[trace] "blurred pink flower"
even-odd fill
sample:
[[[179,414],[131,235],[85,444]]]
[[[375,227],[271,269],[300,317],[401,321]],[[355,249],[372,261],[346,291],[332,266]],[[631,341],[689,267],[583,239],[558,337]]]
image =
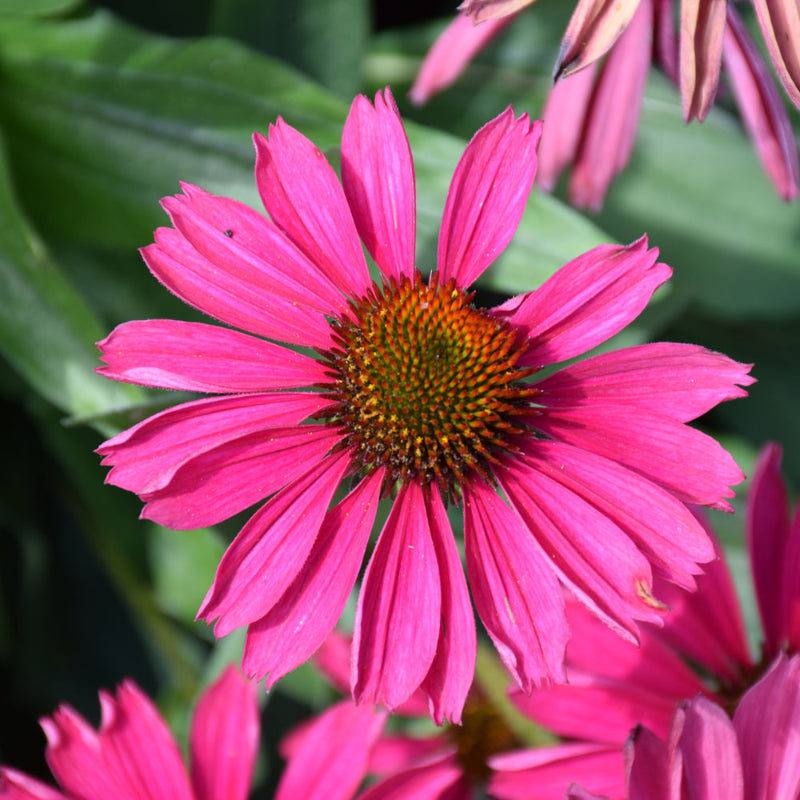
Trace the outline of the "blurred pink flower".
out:
[[[111,484],[136,492],[146,503],[142,516],[176,529],[211,525],[269,497],[228,548],[198,615],[216,623],[217,636],[248,625],[243,665],[248,676],[267,676],[268,686],[310,657],[333,628],[359,575],[381,495],[393,497],[392,508],[367,566],[356,611],[351,688],[356,700],[398,707],[421,685],[436,720],[458,720],[473,676],[476,644],[474,613],[445,505],[458,501],[464,510],[466,565],[476,609],[508,669],[525,690],[562,679],[567,630],[561,584],[622,635],[635,639],[638,620],[659,621],[664,609],[652,592],[653,568],[686,588],[714,549],[684,502],[724,507],[742,473],[716,441],[685,424],[722,401],[744,395],[749,368],[697,346],[655,343],[588,358],[532,383],[527,379],[542,368],[579,356],[627,326],[671,273],[643,238],[627,247],[602,245],[570,262],[538,289],[488,310],[474,307],[468,287],[506,247],[516,230],[534,180],[541,124],[507,110],[476,133],[458,164],[445,206],[436,269],[425,282],[415,265],[415,184],[411,153],[399,114],[388,90],[371,105],[363,95],[354,101],[342,135],[342,184],[317,147],[279,118],[268,139],[256,134],[256,182],[271,220],[246,206],[191,186],[163,201],[175,228],[161,228],[142,254],[155,276],[182,299],[241,332],[207,324],[160,320],[126,322],[100,343],[106,376],[120,381],[222,394],[169,408],[100,446]],[[372,281],[362,249],[362,240],[383,275],[381,284]],[[344,484],[351,492],[330,509],[336,490]],[[269,338],[305,348],[304,352],[267,342]]]
[[[797,197],[800,177],[796,139],[784,105],[758,49],[732,3],[703,0],[682,0],[680,37],[673,28],[673,0],[628,0],[611,3],[606,0],[579,0],[563,40],[554,72],[556,81],[543,109],[544,130],[540,155],[539,187],[551,192],[562,169],[573,163],[569,187],[570,199],[575,205],[600,210],[612,179],[626,166],[631,154],[651,58],[655,59],[680,88],[685,121],[704,119],[716,96],[721,66],[725,65],[745,126],[763,166],[781,197],[787,201]],[[420,104],[455,81],[472,58],[529,3],[462,3],[462,12],[440,36],[425,59],[408,97]],[[800,108],[800,5],[794,0],[755,0],[756,13],[776,69],[792,101]]]
[[[7,766],[0,768],[0,797],[4,800],[153,800],[244,800],[248,797],[259,740],[259,719],[254,684],[246,679],[232,666],[199,698],[193,714],[189,743],[191,768],[188,776],[178,746],[154,705],[131,680],[123,681],[115,695],[100,691],[102,718],[98,732],[70,706],[64,704],[51,717],[40,720],[49,742],[44,755],[64,794]]]

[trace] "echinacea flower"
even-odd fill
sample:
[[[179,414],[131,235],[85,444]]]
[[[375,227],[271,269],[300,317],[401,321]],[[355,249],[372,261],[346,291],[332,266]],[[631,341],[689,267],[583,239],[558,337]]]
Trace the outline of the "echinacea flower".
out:
[[[773,662],[764,676],[747,691],[738,703],[731,719],[720,706],[701,695],[686,701],[676,710],[666,737],[661,739],[646,728],[638,728],[626,745],[627,800],[688,800],[724,798],[728,800],[795,800],[800,794],[800,655],[789,658],[781,653]],[[606,796],[575,788],[566,796],[572,800],[607,800]]]
[[[114,380],[219,394],[162,411],[101,445],[110,483],[137,492],[146,503],[142,516],[176,529],[211,525],[266,499],[226,551],[198,616],[215,623],[218,637],[247,625],[243,669],[272,683],[313,655],[335,624],[357,579],[381,497],[391,498],[391,509],[369,560],[356,608],[351,686],[355,699],[397,707],[421,685],[436,720],[459,718],[473,675],[477,635],[465,577],[446,509],[451,502],[463,506],[467,571],[476,609],[511,673],[524,689],[563,678],[564,649],[568,636],[561,586],[566,586],[609,625],[634,639],[637,620],[659,621],[664,609],[652,593],[653,569],[685,588],[715,551],[684,503],[724,507],[742,473],[716,441],[685,424],[723,400],[743,396],[749,368],[697,346],[655,343],[588,358],[535,382],[530,379],[543,368],[580,355],[611,337],[637,316],[671,272],[643,238],[627,247],[604,245],[574,259],[538,289],[491,309],[476,308],[468,288],[506,247],[516,230],[534,179],[541,124],[507,110],[476,133],[457,166],[444,210],[436,268],[426,280],[415,265],[415,195],[412,156],[399,114],[388,90],[372,104],[362,95],[354,100],[341,137],[342,184],[318,148],[280,118],[266,138],[256,133],[256,182],[270,219],[239,203],[184,184],[184,193],[163,201],[175,228],[162,228],[142,254],[155,276],[183,300],[245,333],[209,324],[154,320],[124,323],[99,344],[106,365],[98,371]],[[362,240],[383,277],[373,282],[362,249]],[[350,492],[332,506],[340,486]]]
[[[626,166],[632,151],[651,57],[680,88],[685,122],[704,119],[716,97],[721,67],[725,68],[746,129],[764,169],[781,197],[786,201],[797,198],[800,174],[796,139],[784,105],[757,47],[732,3],[707,0],[681,0],[680,36],[675,33],[672,0],[628,0],[610,3],[605,0],[579,0],[564,36],[554,71],[555,83],[541,112],[545,124],[540,157],[539,187],[551,192],[562,170],[573,163],[569,186],[569,198],[575,205],[600,210],[612,179]],[[439,37],[425,59],[409,95],[413,102],[422,103],[454,82],[472,58],[530,2],[466,0],[459,15]],[[757,16],[776,69],[792,101],[800,108],[800,6],[796,0],[754,0]]]
[[[246,679],[232,666],[198,699],[192,719],[189,744],[190,769],[187,775],[178,746],[154,705],[131,680],[125,680],[114,695],[100,691],[102,717],[99,730],[95,729],[69,705],[63,705],[51,716],[40,721],[47,737],[46,759],[62,791],[58,791],[35,779],[9,767],[0,767],[0,797],[4,800],[150,800],[244,800],[248,797],[259,740],[259,718],[254,684]]]

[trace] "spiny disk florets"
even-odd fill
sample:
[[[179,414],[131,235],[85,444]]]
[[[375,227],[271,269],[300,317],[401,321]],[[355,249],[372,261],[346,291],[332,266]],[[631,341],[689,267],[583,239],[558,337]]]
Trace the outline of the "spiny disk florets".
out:
[[[329,419],[345,430],[345,445],[355,453],[359,470],[365,473],[385,466],[389,482],[417,479],[424,484],[436,480],[445,495],[453,495],[454,486],[473,470],[489,478],[489,465],[500,451],[509,449],[508,438],[524,430],[514,419],[528,407],[528,401],[537,391],[520,381],[534,370],[515,367],[525,348],[517,343],[516,333],[507,323],[470,304],[473,296],[458,288],[453,280],[440,287],[436,271],[426,285],[417,271],[413,281],[405,277],[398,282],[391,279],[382,290],[375,286],[365,298],[351,303],[349,312],[333,322],[335,346],[324,354],[332,368],[329,373],[333,381],[329,396],[337,401]]]

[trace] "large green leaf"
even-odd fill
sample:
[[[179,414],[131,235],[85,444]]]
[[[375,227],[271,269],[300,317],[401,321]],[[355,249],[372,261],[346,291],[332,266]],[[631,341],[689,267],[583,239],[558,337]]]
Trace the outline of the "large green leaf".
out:
[[[222,39],[177,44],[133,31],[100,13],[89,19],[63,25],[9,25],[0,31],[3,52],[0,112],[14,158],[16,182],[27,210],[42,230],[86,245],[133,248],[150,240],[152,228],[165,221],[156,203],[161,195],[175,191],[180,179],[196,182],[213,191],[259,205],[252,178],[253,158],[249,137],[253,129],[264,129],[280,114],[334,155],[348,106],[286,67]],[[516,239],[489,280],[494,287],[510,291],[531,289],[569,258],[609,238],[582,217],[549,198],[534,196]],[[466,142],[431,129],[408,125],[417,166],[420,239],[418,253],[423,268],[433,265],[436,237],[449,179]]]
[[[0,350],[34,389],[65,413],[83,415],[129,405],[143,396],[136,387],[118,385],[92,372],[97,363],[97,351],[92,343],[104,334],[92,313],[49,256],[45,247],[18,210],[10,184],[4,153],[0,147],[0,256],[0,294],[2,301],[0,316]]]
[[[653,72],[647,89],[632,161],[610,190],[604,211],[595,219],[602,228],[623,242],[647,232],[675,271],[672,287],[684,301],[703,306],[717,314],[765,316],[794,314],[800,309],[800,212],[796,203],[787,205],[774,193],[737,118],[722,108],[714,108],[704,123],[683,124],[678,92],[662,75]],[[411,31],[391,32],[378,39],[367,62],[367,76],[373,87],[392,80],[406,116],[465,134],[512,102],[516,110],[540,115],[569,4],[541,1],[520,16],[478,56],[455,85],[421,109],[413,109],[404,98],[425,52],[445,22]]]

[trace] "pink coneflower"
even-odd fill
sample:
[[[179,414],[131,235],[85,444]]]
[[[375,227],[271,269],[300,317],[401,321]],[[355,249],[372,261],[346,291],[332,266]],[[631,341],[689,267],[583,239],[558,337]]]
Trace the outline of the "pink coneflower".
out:
[[[163,202],[175,227],[159,229],[143,256],[156,277],[183,300],[246,333],[208,324],[155,320],[123,323],[100,345],[106,365],[99,372],[117,380],[220,394],[159,413],[101,445],[110,483],[134,491],[146,501],[143,516],[176,529],[210,525],[266,499],[226,552],[198,616],[216,622],[217,636],[248,625],[243,669],[272,683],[313,654],[336,623],[359,574],[381,496],[391,498],[391,510],[367,566],[357,605],[351,688],[356,699],[396,707],[422,685],[436,719],[458,719],[473,675],[476,644],[473,610],[446,507],[454,503],[464,507],[466,565],[476,609],[509,670],[525,690],[562,678],[567,634],[562,583],[619,633],[635,638],[637,620],[659,621],[664,609],[652,593],[653,570],[689,588],[700,563],[714,557],[709,539],[683,503],[724,507],[742,473],[716,441],[684,424],[723,400],[743,396],[749,368],[691,344],[651,344],[596,356],[532,382],[541,369],[587,352],[634,320],[670,272],[644,238],[627,247],[604,245],[574,259],[537,290],[490,309],[475,308],[468,288],[504,249],[516,230],[534,179],[541,124],[505,111],[474,135],[456,169],[444,210],[436,268],[426,280],[415,265],[415,195],[412,156],[399,114],[388,90],[371,105],[363,95],[354,101],[342,134],[342,184],[318,148],[280,118],[266,139],[256,133],[256,182],[271,220],[243,205],[192,186]],[[370,277],[361,241],[381,271],[380,283]],[[333,504],[337,488],[350,492]]]
[[[154,705],[132,681],[123,681],[115,695],[100,691],[102,718],[98,732],[70,706],[64,704],[51,717],[40,720],[47,737],[46,759],[63,792],[59,792],[35,779],[10,768],[0,768],[0,797],[10,800],[154,800],[245,800],[248,796],[259,740],[259,719],[254,684],[247,680],[232,666],[199,698],[193,714],[189,745],[191,767],[187,775],[178,746]]]
[[[625,167],[630,158],[651,59],[656,61],[680,88],[685,121],[704,119],[716,97],[721,67],[725,67],[745,126],[763,166],[781,197],[787,201],[797,197],[800,172],[795,136],[782,100],[756,45],[732,3],[704,0],[681,0],[680,34],[675,31],[672,0],[628,0],[612,3],[605,0],[579,0],[563,39],[554,72],[556,81],[543,110],[544,129],[538,186],[551,192],[562,170],[573,163],[569,186],[570,199],[575,205],[600,210],[612,179]],[[461,13],[437,40],[423,63],[409,97],[420,104],[455,81],[471,59],[532,0],[466,0]],[[792,101],[800,108],[800,6],[796,0],[755,0],[756,13],[774,65]]]

